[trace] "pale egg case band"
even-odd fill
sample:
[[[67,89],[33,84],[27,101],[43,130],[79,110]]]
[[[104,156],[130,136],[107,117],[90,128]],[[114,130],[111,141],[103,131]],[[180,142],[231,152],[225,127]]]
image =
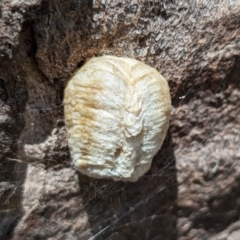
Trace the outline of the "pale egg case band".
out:
[[[152,159],[161,147],[167,133],[171,111],[171,101],[168,83],[158,71],[151,67],[139,61],[130,58],[109,56],[91,58],[69,81],[65,89],[64,98],[64,110],[68,141],[72,162],[78,171],[91,177],[100,178],[111,178],[114,180],[131,181],[135,181],[149,170],[151,165]]]

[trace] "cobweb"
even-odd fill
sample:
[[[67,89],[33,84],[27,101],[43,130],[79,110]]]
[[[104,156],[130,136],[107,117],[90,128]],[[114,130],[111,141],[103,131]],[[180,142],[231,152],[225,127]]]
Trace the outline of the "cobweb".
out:
[[[176,233],[175,229],[176,221],[174,203],[176,201],[177,193],[175,162],[171,140],[169,133],[161,150],[154,159],[152,169],[136,183],[115,182],[111,180],[105,180],[93,179],[86,177],[74,170],[71,164],[66,143],[61,137],[65,138],[65,130],[63,118],[62,94],[57,92],[55,97],[51,98],[51,91],[53,87],[43,82],[49,87],[45,87],[45,95],[41,95],[33,104],[34,108],[30,104],[26,105],[26,111],[22,114],[26,120],[25,125],[17,142],[17,147],[6,160],[8,167],[1,171],[2,177],[2,185],[6,184],[8,188],[1,188],[6,192],[1,202],[1,226],[0,230],[2,239],[51,239],[126,239],[130,236],[134,239],[152,239],[164,236],[170,232],[173,237]],[[54,204],[63,207],[71,197],[77,202],[63,210],[65,213],[62,219],[58,215],[58,210],[54,208]],[[69,235],[65,233],[75,224],[79,229]],[[42,226],[30,226],[33,219]],[[28,157],[22,152],[23,147],[28,152]],[[61,195],[61,191],[65,192],[64,196],[59,198],[57,194]],[[59,156],[59,150],[64,152],[63,156]],[[57,144],[63,141],[63,148]],[[82,226],[76,223],[82,219]],[[159,222],[163,230],[159,232]],[[52,102],[58,105],[52,107]],[[68,179],[61,182],[64,177]],[[56,124],[54,119],[59,119]],[[50,201],[55,201],[52,206]],[[38,89],[42,85],[38,83]],[[54,126],[59,127],[57,131]],[[86,218],[83,213],[88,214]]]
[[[18,225],[22,217],[26,211],[32,208],[38,218],[45,219],[41,227],[33,226],[32,239],[127,239],[177,239],[177,202],[178,192],[177,175],[175,155],[176,146],[172,141],[172,134],[173,128],[177,126],[171,122],[169,132],[161,149],[154,158],[151,170],[135,183],[115,182],[111,180],[102,180],[89,178],[75,171],[71,165],[68,154],[64,155],[62,164],[54,169],[53,159],[49,158],[49,167],[45,168],[42,181],[35,171],[42,171],[40,167],[35,163],[27,164],[23,162],[21,158],[13,157],[8,157],[8,162],[9,168],[2,173],[10,183],[9,187],[13,187],[5,197],[2,201],[1,213],[3,217],[1,224],[1,233],[2,239],[10,239],[15,227],[19,232]],[[79,199],[80,205],[73,205],[78,208],[70,211],[66,205],[65,214],[69,211],[73,214],[62,219],[56,218],[54,221],[54,214],[57,214],[58,210],[53,208],[49,203],[51,196],[49,193],[49,185],[54,185],[54,181],[59,182],[59,190],[53,189],[53,197],[54,201],[62,201],[67,205],[68,200],[59,198],[55,196],[62,188],[67,187],[72,188],[67,183],[61,184],[59,178],[63,178],[64,171],[60,171],[62,165],[74,172],[77,189],[73,196],[74,198]],[[43,108],[30,110],[24,115],[34,112],[39,120],[57,115],[53,111],[62,111],[62,104],[53,108]],[[35,169],[31,174],[27,184],[32,185],[29,191],[34,191],[32,200],[31,194],[27,195],[30,200],[24,199],[24,187],[26,193],[26,184],[27,170],[30,166]],[[66,234],[69,230],[80,219],[89,223],[83,223],[83,229],[76,231],[71,236]],[[180,115],[174,116],[175,111],[185,105],[186,94],[191,93],[191,88],[184,96],[180,96],[178,102],[173,111],[173,121],[175,117],[180,117]],[[37,211],[30,202],[32,201],[41,205],[49,206],[50,209],[48,213]],[[30,134],[31,138],[40,130],[33,127],[29,128],[25,135]],[[207,145],[207,141],[199,139],[194,141],[202,146]],[[221,94],[227,88],[224,85],[213,94]],[[31,239],[28,234],[22,235],[22,239]],[[213,129],[212,132],[208,132],[207,137],[212,139]],[[45,163],[45,160],[36,158],[37,161]],[[227,147],[223,145],[221,151],[224,152]],[[50,231],[51,223],[56,228]],[[33,199],[39,196],[38,191],[41,193],[40,199]],[[69,191],[68,199],[74,194]],[[212,171],[216,164],[208,168]],[[66,175],[72,176],[69,172],[65,172]],[[38,190],[38,184],[43,187]],[[185,215],[191,214],[185,210]],[[84,211],[88,217],[83,216]],[[12,156],[18,156],[15,152]],[[22,204],[26,204],[24,210]],[[28,221],[22,223],[28,225]],[[65,128],[61,124],[60,128]],[[54,177],[54,173],[59,176]],[[49,199],[44,200],[44,196]],[[192,167],[190,163],[188,167]],[[4,184],[3,180],[0,184]],[[60,175],[57,174],[58,170]]]
[[[174,93],[172,118],[167,136],[161,149],[154,158],[151,169],[138,181],[134,183],[115,182],[107,179],[92,179],[79,173],[72,167],[66,144],[62,102],[63,94],[63,86],[41,80],[40,74],[38,83],[28,82],[28,86],[32,85],[33,89],[28,99],[28,104],[21,114],[26,120],[24,127],[10,155],[5,158],[0,170],[0,239],[112,239],[116,240],[135,239],[177,239],[178,235],[187,236],[192,228],[199,230],[198,239],[207,239],[237,221],[239,217],[239,208],[237,204],[229,204],[229,208],[225,212],[219,209],[220,220],[211,218],[210,224],[204,214],[197,214],[198,208],[202,207],[201,203],[196,206],[188,201],[204,203],[210,200],[202,196],[210,194],[207,190],[209,182],[213,181],[217,189],[221,183],[227,188],[231,189],[231,183],[224,182],[224,174],[233,175],[237,166],[239,142],[239,130],[236,126],[239,121],[239,61],[236,57],[235,65],[224,78],[214,83],[206,81],[201,85],[181,84]],[[194,173],[199,173],[202,189],[193,193],[184,189],[191,189],[192,183],[189,179],[193,178]],[[179,218],[184,218],[186,231],[179,232]],[[232,197],[236,199],[240,196],[237,190]],[[23,147],[29,153],[26,157],[23,151]],[[224,112],[225,106],[231,106],[228,111]],[[29,102],[30,98],[35,99],[33,103]],[[205,75],[200,69],[197,73]],[[188,82],[194,79],[188,76]],[[211,118],[207,118],[209,114],[213,114]],[[236,189],[240,186],[236,181]],[[199,110],[207,109],[206,113]],[[209,210],[210,215],[215,211]],[[231,196],[225,193],[224,197]],[[214,195],[215,189],[211,188]],[[229,115],[229,119],[223,119]],[[193,239],[192,235],[187,239]],[[209,126],[205,128],[204,123]],[[205,234],[210,231],[210,235]],[[232,215],[228,216],[229,211]],[[220,219],[224,216],[225,220]]]

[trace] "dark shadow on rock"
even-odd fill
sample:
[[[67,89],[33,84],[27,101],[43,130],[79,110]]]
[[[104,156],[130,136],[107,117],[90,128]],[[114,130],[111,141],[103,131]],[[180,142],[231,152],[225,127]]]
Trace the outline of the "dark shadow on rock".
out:
[[[228,77],[226,78],[229,79],[229,83],[235,85],[233,86],[239,89],[240,89],[240,79],[239,81],[240,75],[240,57],[238,57],[240,56],[236,57],[235,65],[233,67]]]
[[[0,238],[5,240],[10,239],[18,220],[23,214],[21,206],[22,196],[22,185],[24,182],[25,176],[26,164],[19,163],[17,158],[18,146],[18,142],[22,129],[24,128],[25,122],[23,115],[28,97],[26,84],[23,78],[21,78],[22,71],[18,67],[15,61],[6,57],[0,59],[0,117],[1,121],[0,126]]]
[[[192,227],[196,229],[204,229],[208,232],[216,234],[226,229],[230,225],[235,222],[239,220],[240,214],[240,201],[239,203],[240,195],[240,178],[235,179],[234,185],[230,186],[231,189],[228,194],[212,197],[207,203],[209,210],[206,214],[198,214],[194,219]]]
[[[42,163],[47,167],[54,167],[61,164],[68,165],[67,160],[69,157],[66,147],[66,141],[64,133],[60,129],[64,126],[63,101],[64,84],[75,69],[71,72],[66,69],[68,62],[69,50],[66,46],[60,47],[58,41],[62,41],[69,33],[69,27],[72,23],[72,19],[70,16],[74,13],[79,25],[74,24],[74,29],[79,27],[88,30],[87,23],[83,22],[92,18],[91,15],[92,1],[85,0],[83,1],[74,0],[68,1],[61,1],[57,0],[49,1],[43,0],[40,7],[39,5],[32,14],[26,14],[29,18],[23,25],[23,29],[20,35],[19,40],[21,47],[16,57],[16,62],[21,62],[21,59],[25,59],[24,69],[26,76],[21,76],[26,78],[29,97],[28,103],[23,115],[27,119],[25,127],[21,134],[21,139],[18,147],[23,150],[19,154],[25,161]],[[44,159],[39,159],[38,154],[33,155],[38,149],[40,144],[46,142],[51,135],[57,136],[57,141],[52,150],[44,149]],[[27,145],[31,145],[34,153],[29,157],[27,157],[22,147]],[[54,76],[53,79],[44,73],[43,69],[49,69],[52,67],[51,72]],[[82,34],[81,36],[77,36],[83,43],[86,42],[87,34]],[[61,58],[63,65],[56,67],[55,62]],[[40,52],[47,49],[47,53],[43,58]],[[54,47],[58,46],[60,55],[58,56]],[[76,66],[80,66],[83,62],[76,62]],[[53,130],[61,131],[53,133]],[[42,44],[44,39],[47,43]],[[52,18],[52,22],[47,22]],[[59,73],[63,70],[64,74]]]
[[[6,161],[2,161],[0,169],[1,174],[0,175],[0,210],[1,208],[0,215],[0,240],[6,240],[11,239],[15,227],[22,216],[23,213],[22,208],[22,200],[23,184],[25,179],[27,164]]]
[[[80,187],[83,198],[85,209],[87,212],[94,237],[99,240],[112,239],[117,240],[130,239],[134,240],[149,239],[177,239],[176,220],[177,222],[177,210],[175,206],[175,202],[177,197],[177,185],[175,164],[175,160],[170,136],[168,136],[158,154],[154,157],[151,169],[142,177],[138,181],[134,183],[115,182],[111,180],[103,180],[93,179],[78,173]]]
[[[27,120],[26,124],[25,129],[21,134],[21,141],[20,145],[29,144],[38,144],[44,142],[50,135],[56,124],[56,119],[63,115],[62,104],[62,96],[63,86],[56,86],[48,81],[38,68],[35,59],[36,48],[37,48],[34,38],[33,24],[34,24],[33,20],[27,20],[23,25],[23,29],[20,34],[19,41],[19,45],[21,46],[18,51],[15,58],[17,63],[21,63],[21,59],[26,59],[21,67],[23,72],[22,79],[26,79],[26,82],[29,98],[27,102],[27,108],[24,109],[23,116]]]
[[[26,107],[26,103],[28,100],[28,91],[26,81],[26,74],[22,66],[25,58],[24,54],[26,54],[31,46],[25,47],[30,43],[26,41],[25,45],[20,44],[14,48],[10,46],[8,47],[12,49],[11,56],[2,56],[0,59],[0,136],[0,239],[5,239],[3,240],[11,239],[15,227],[23,214],[22,205],[22,200],[23,186],[27,167],[27,163],[22,163],[18,155],[19,147],[19,139],[26,123],[24,115]],[[26,26],[23,26],[22,34],[20,34],[20,40],[26,32]],[[29,36],[24,36],[25,41]]]

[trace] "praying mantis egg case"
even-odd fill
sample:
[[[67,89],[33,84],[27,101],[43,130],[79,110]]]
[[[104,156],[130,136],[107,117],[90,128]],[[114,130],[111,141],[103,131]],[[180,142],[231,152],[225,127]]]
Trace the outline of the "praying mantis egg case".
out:
[[[106,56],[91,58],[69,81],[65,89],[64,98],[64,108],[65,120],[67,132],[68,144],[72,161],[78,171],[91,177],[100,178],[111,178],[115,180],[130,181],[134,182],[145,173],[149,170],[153,158],[160,148],[165,138],[168,129],[171,110],[171,101],[168,83],[159,72],[143,63],[133,59],[124,57]]]

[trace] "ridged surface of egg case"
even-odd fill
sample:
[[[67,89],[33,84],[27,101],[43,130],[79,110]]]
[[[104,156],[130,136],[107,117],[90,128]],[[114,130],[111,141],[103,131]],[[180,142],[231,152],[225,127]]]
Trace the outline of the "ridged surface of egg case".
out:
[[[109,56],[91,58],[84,66],[77,71],[67,84],[64,95],[64,108],[65,120],[67,132],[68,144],[72,161],[77,170],[86,175],[97,178],[111,178],[114,180],[131,181],[135,181],[149,170],[153,158],[160,148],[165,138],[168,129],[171,110],[171,101],[168,84],[167,82],[157,70],[139,61],[130,58]]]

